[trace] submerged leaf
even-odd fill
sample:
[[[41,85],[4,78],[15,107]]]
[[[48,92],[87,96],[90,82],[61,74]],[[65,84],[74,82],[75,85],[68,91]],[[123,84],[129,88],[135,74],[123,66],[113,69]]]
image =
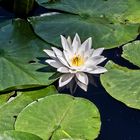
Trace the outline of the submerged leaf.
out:
[[[14,9],[13,9],[16,14],[18,15],[27,16],[25,15],[29,14],[30,11],[33,10],[34,4],[35,4],[35,0],[14,0]]]

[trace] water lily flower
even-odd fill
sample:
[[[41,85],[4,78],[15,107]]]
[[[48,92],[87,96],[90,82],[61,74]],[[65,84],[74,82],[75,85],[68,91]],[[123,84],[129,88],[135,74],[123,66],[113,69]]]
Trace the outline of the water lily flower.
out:
[[[60,50],[54,47],[52,47],[52,50],[45,49],[44,52],[45,52],[53,59],[46,59],[48,60],[44,61],[53,67],[56,68],[58,72],[62,73],[62,74],[59,80],[59,87],[62,87],[66,85],[74,78],[76,79],[77,85],[85,91],[87,91],[87,87],[89,82],[89,77],[88,79],[87,73],[92,74],[100,74],[105,72],[108,70],[105,68],[97,65],[99,64],[105,60],[106,58],[100,54],[103,52],[104,48],[100,48],[96,49],[91,48],[92,46],[92,39],[91,37],[82,43],[81,42],[79,35],[76,33],[72,43],[70,36],[67,39],[63,36],[61,34],[61,41],[63,49],[63,51]]]

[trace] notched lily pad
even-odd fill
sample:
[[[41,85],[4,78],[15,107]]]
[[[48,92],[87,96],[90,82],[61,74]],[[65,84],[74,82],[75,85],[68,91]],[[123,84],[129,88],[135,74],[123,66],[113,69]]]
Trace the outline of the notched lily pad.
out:
[[[10,21],[5,21],[5,22],[1,24],[4,26],[0,26],[0,91],[7,89],[9,90],[29,88],[35,86],[48,85],[54,81],[54,79],[49,79],[50,76],[54,74],[54,72],[47,71],[47,68],[45,73],[37,70],[45,66],[41,64],[40,64],[36,58],[38,57],[42,57],[46,54],[44,52],[43,54],[43,49],[49,47],[49,45],[45,43],[35,35],[31,28],[29,23],[23,20],[17,19],[18,20]],[[35,63],[29,63],[33,60],[35,60]]]
[[[55,14],[30,18],[30,22],[32,25],[36,33],[37,34],[42,38],[48,42],[60,47],[60,36],[61,34],[67,36],[69,35],[73,37],[75,34],[77,32],[83,40],[91,36],[93,39],[93,47],[96,48],[103,47],[107,49],[116,47],[128,42],[136,38],[139,33],[140,23],[140,17],[139,19],[140,12],[139,8],[140,2],[139,0],[133,0],[135,1],[127,0],[126,1],[120,0],[116,1],[112,0],[104,1],[106,0],[90,0],[90,2],[86,0],[80,1],[82,0],[63,0],[50,3],[38,0],[39,3],[43,6],[47,8],[51,8],[61,10],[67,12],[69,12],[69,14],[63,13],[65,14]]]
[[[29,104],[34,101],[49,95],[56,94],[58,93],[53,85],[49,87],[38,90],[32,91],[21,92],[17,92],[17,96],[13,99],[11,101],[11,97],[8,101],[9,102],[2,103],[4,104],[0,106],[0,131],[10,130],[14,130],[14,124],[16,119],[18,115],[21,111],[23,109]],[[5,96],[8,95],[7,96],[11,93],[7,94],[5,94]],[[1,98],[1,96],[4,96],[2,95],[0,95],[0,100]]]
[[[129,43],[123,46],[123,52],[122,57],[123,57],[132,63],[139,67],[140,67],[140,41],[138,40],[136,41],[135,41],[131,43]]]
[[[113,63],[114,62],[108,62],[106,66],[106,67],[108,70],[108,72],[102,75],[101,76],[101,80],[102,84],[106,90],[111,96],[127,105],[128,106],[133,108],[140,109],[140,70],[132,70],[125,67],[123,67]]]
[[[71,96],[67,95],[53,95],[43,98],[37,102],[32,103],[25,108],[19,115],[17,118],[15,125],[15,129],[18,130],[35,134],[39,136],[44,140],[48,140],[49,139],[54,140],[67,139],[71,139],[78,140],[76,139],[88,140],[92,140],[96,138],[98,136],[100,128],[100,116],[98,111],[96,107],[92,103],[87,100],[80,98],[75,98]]]

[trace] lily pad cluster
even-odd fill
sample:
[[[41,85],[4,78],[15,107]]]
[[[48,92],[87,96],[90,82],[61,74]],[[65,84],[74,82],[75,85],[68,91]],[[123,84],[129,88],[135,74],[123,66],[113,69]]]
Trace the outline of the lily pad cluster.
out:
[[[61,139],[79,139],[83,140],[88,139],[90,140],[97,137],[99,132],[101,123],[100,122],[100,116],[97,108],[92,103],[87,100],[80,98],[75,98],[69,95],[60,95],[53,86],[51,86],[46,88],[34,91],[18,92],[16,97],[12,99],[11,98],[6,102],[2,105],[0,105],[0,138],[10,140],[11,137],[13,140],[32,139],[36,140]],[[80,115],[80,120],[79,118]]]
[[[120,0],[116,1],[112,0],[90,0],[90,2],[86,0],[81,1],[79,0],[60,0],[62,1],[57,0],[54,2],[49,2],[38,0],[41,5],[47,8],[51,8],[56,9],[63,12],[56,13],[56,14],[40,16],[30,18],[30,22],[34,29],[37,34],[50,43],[60,46],[59,42],[59,38],[60,34],[67,36],[74,36],[76,31],[84,41],[87,37],[92,37],[93,39],[94,48],[98,48],[103,47],[107,49],[116,47],[121,45],[136,38],[139,33],[138,28],[139,30],[139,24],[140,20],[139,13],[140,15],[139,6],[140,2],[137,0],[132,1],[130,0],[124,0],[126,1]],[[44,30],[45,27],[45,32]]]
[[[56,81],[59,77],[55,75],[55,70],[50,68],[44,61],[46,56],[43,50],[48,49],[52,46],[61,48],[60,41],[60,35],[73,37],[77,32],[83,41],[89,37],[93,37],[93,47],[96,48],[104,47],[106,49],[114,48],[124,44],[122,57],[139,67],[140,65],[139,57],[140,49],[140,41],[134,41],[139,34],[140,30],[140,12],[139,8],[140,2],[139,0],[120,0],[116,1],[112,0],[86,0],[63,0],[20,0],[15,0],[11,8],[16,16],[9,19],[5,16],[0,17],[0,139],[15,140],[46,140],[50,139],[55,140],[59,139],[76,140],[93,140],[99,135],[101,123],[99,111],[95,105],[89,101],[81,98],[76,98],[69,95],[60,95],[54,87],[49,85]],[[134,70],[118,65],[111,61],[109,61],[106,65],[108,72],[101,76],[101,82],[102,84],[110,95],[130,107],[140,109],[140,87],[140,77],[140,69]],[[49,12],[37,15],[31,14],[37,5],[40,5],[49,10]],[[9,2],[12,3],[12,0],[0,0],[0,4]]]

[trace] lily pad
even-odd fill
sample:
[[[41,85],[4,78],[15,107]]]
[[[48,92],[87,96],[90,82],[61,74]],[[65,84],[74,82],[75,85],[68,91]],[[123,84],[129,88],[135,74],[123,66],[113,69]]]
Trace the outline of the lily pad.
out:
[[[28,133],[24,132],[12,131],[6,131],[2,133],[0,133],[0,140],[42,140],[42,139],[35,135]]]
[[[8,101],[11,96],[15,94],[15,92],[11,92],[7,94],[4,94],[0,95],[0,106],[4,104]]]
[[[140,12],[139,7],[140,1],[138,0],[117,0],[118,1],[110,0],[90,0],[90,2],[86,0],[83,0],[82,2],[79,0],[70,0],[72,1],[66,0],[49,0],[51,1],[45,0],[37,0],[39,4],[47,8],[52,8],[64,11],[71,13],[80,15],[85,14],[91,15],[95,16],[95,17],[100,15],[103,14],[103,15],[112,19],[115,21],[122,21],[127,20],[131,22],[135,22],[138,23],[140,22],[140,18],[139,16]]]
[[[123,53],[122,57],[123,57],[129,61],[137,66],[139,66],[140,68],[140,41],[135,41],[131,43],[129,43],[123,46]]]
[[[38,90],[32,91],[21,92],[17,92],[17,95],[13,100],[9,101],[1,106],[0,107],[0,131],[10,130],[14,130],[14,124],[17,117],[21,110],[27,106],[29,104],[34,101],[38,99],[49,95],[56,94],[57,92],[55,88],[53,87],[55,86],[52,86]]]
[[[36,0],[37,2],[41,4],[41,3],[45,3],[50,1],[52,0]]]
[[[49,4],[49,3],[42,1],[37,0],[43,5],[43,6],[48,8],[52,8],[64,11],[69,12],[69,15],[68,13],[47,15],[37,17],[33,17],[29,19],[36,33],[37,34],[46,41],[52,44],[60,47],[60,36],[61,34],[67,36],[69,35],[73,37],[77,31],[78,35],[79,34],[83,41],[87,38],[91,36],[93,39],[93,47],[96,48],[103,47],[107,49],[116,47],[128,42],[129,41],[135,39],[138,34],[139,34],[140,22],[139,14],[140,14],[139,10],[138,5],[140,5],[140,1],[136,0],[133,1],[129,0],[125,1],[121,0],[117,1],[111,0],[106,1],[104,0],[95,1],[97,0],[90,0],[90,2],[86,0],[81,1],[79,0],[63,0],[54,2]],[[137,13],[132,15],[131,15],[131,13],[135,13]],[[129,9],[131,9],[131,12],[130,11]]]
[[[44,140],[48,140],[49,139],[54,140],[59,139],[71,139],[92,140],[96,138],[98,136],[100,128],[100,116],[98,111],[96,107],[92,103],[87,100],[80,98],[75,98],[71,96],[67,95],[52,95],[47,97],[46,97],[32,103],[25,108],[19,115],[16,121],[15,125],[15,129],[20,131],[27,132],[38,135],[40,137]]]
[[[9,90],[13,89],[22,89],[31,87],[35,86],[48,85],[54,81],[54,79],[50,79],[48,78],[54,74],[54,73],[49,71],[46,67],[46,69],[45,73],[37,70],[43,67],[45,66],[41,64],[40,64],[36,58],[45,56],[45,53],[43,53],[43,49],[49,47],[49,45],[45,43],[40,38],[35,35],[31,28],[29,23],[23,20],[18,19],[13,21],[8,21],[2,22],[3,26],[0,26],[0,91],[7,89]]]
[[[106,67],[108,70],[108,72],[102,75],[101,76],[101,80],[102,84],[106,90],[111,96],[127,105],[128,106],[133,108],[140,109],[140,74],[140,70],[132,70],[125,67],[123,67],[113,63],[114,62],[108,62],[106,66]]]

